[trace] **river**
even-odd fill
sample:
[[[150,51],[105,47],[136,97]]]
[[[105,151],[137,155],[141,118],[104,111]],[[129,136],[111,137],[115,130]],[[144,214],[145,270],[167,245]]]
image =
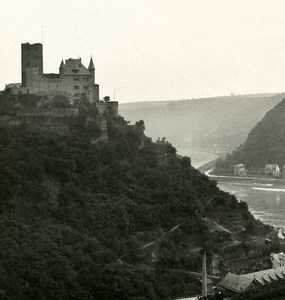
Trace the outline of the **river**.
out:
[[[275,191],[273,187],[260,188],[251,183],[231,182],[218,182],[219,188],[225,191],[235,195],[237,199],[242,200],[248,203],[249,209],[254,216],[258,219],[267,224],[278,227],[285,227],[285,189],[283,190]]]
[[[275,191],[269,188],[263,189],[257,189],[253,182],[242,182],[237,179],[237,182],[233,181],[224,181],[219,178],[218,183],[219,188],[236,196],[240,200],[247,202],[251,213],[258,219],[267,224],[277,227],[285,227],[285,189],[282,191]],[[191,156],[192,164],[196,169],[218,157],[214,154],[200,151],[195,151],[194,149],[186,147],[177,147],[179,155]]]
[[[176,148],[179,155],[191,157],[191,164],[196,168],[198,168],[206,164],[211,161],[215,160],[218,156],[216,154],[210,153],[206,151],[196,150],[195,147],[189,147],[183,146],[185,147],[175,145]]]

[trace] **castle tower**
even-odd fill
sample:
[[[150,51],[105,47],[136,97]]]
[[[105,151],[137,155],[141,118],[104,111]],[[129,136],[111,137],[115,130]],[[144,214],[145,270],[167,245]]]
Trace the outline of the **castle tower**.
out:
[[[95,82],[95,69],[92,57],[91,57],[88,69],[90,71],[92,78],[91,80],[93,81],[90,83],[94,84]]]
[[[61,77],[63,77],[65,70],[65,65],[62,59],[59,69],[60,78]]]
[[[24,43],[26,44],[21,44],[21,58],[22,78],[22,86],[26,86],[26,68],[38,68],[38,74],[43,74],[43,49],[42,44],[38,43],[34,44]]]

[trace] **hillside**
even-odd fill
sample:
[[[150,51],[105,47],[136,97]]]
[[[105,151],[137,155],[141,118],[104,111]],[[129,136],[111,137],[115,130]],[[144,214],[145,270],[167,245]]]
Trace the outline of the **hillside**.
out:
[[[264,117],[250,132],[247,139],[243,145],[239,147],[230,155],[229,154],[224,162],[220,161],[218,163],[218,167],[222,167],[230,169],[237,163],[241,163],[245,164],[247,169],[260,170],[264,170],[265,164],[277,164],[282,168],[285,164],[285,99],[284,99],[267,113]]]
[[[175,101],[130,103],[120,105],[120,113],[127,119],[133,122],[139,119],[144,119],[147,129],[146,133],[154,139],[165,136],[175,144],[179,149],[185,147],[204,147],[210,151],[217,148],[226,146],[230,148],[235,147],[246,140],[248,134],[253,127],[262,119],[266,112],[279,103],[285,94],[268,95],[264,93],[259,95],[230,96],[200,99]]]
[[[140,147],[142,122],[130,127],[122,117],[108,120],[109,142],[94,142],[91,128],[87,129],[81,125],[70,127],[68,131],[58,131],[25,124],[7,126],[4,121],[0,126],[0,220],[0,270],[1,274],[0,289],[1,299],[71,299],[122,300],[170,299],[194,294],[200,291],[200,283],[187,271],[200,271],[202,248],[208,250],[209,268],[211,273],[210,259],[213,253],[221,259],[220,270],[226,269],[225,259],[234,255],[230,244],[239,245],[235,253],[239,257],[243,252],[248,253],[251,248],[255,247],[254,254],[269,253],[273,250],[263,244],[259,247],[249,245],[252,235],[266,235],[271,229],[255,220],[244,203],[237,201],[235,197],[219,190],[215,183],[192,167],[189,158],[177,156],[175,147],[163,140],[157,144],[146,138],[144,147]],[[19,109],[18,101],[23,101],[22,97],[10,97],[11,104],[8,111],[11,115],[15,106]],[[0,112],[6,107],[7,96],[1,95]],[[85,107],[89,114],[97,117],[91,107]],[[31,106],[41,99],[34,97]]]

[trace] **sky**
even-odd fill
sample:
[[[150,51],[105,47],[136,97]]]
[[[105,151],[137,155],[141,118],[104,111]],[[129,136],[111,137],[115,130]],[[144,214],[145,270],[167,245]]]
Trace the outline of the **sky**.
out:
[[[81,57],[84,65],[88,67],[89,61],[92,54],[96,70],[96,81],[100,86],[100,98],[108,95],[122,103],[143,101],[177,100],[221,95],[281,92],[285,92],[285,0],[279,0],[103,0],[86,0],[82,1],[66,0],[10,0],[1,2],[0,19],[0,90],[4,89],[6,83],[21,82],[21,43],[34,43],[42,41],[42,25],[43,37],[44,73],[57,72],[62,59]]]

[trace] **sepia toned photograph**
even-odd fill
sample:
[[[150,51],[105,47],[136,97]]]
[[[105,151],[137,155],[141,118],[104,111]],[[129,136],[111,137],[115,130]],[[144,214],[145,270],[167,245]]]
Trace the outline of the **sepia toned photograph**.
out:
[[[0,300],[275,300],[285,300],[285,10],[285,2],[281,0],[94,0],[77,1],[73,0],[11,0],[1,2],[0,23]]]

